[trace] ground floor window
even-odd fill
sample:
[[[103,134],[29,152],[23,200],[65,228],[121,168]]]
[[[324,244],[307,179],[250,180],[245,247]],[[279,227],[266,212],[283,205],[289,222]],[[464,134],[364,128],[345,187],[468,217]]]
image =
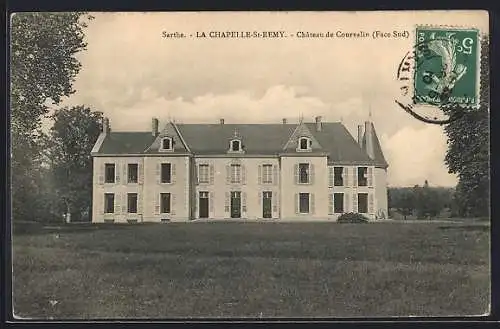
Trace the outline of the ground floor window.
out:
[[[161,193],[160,198],[160,205],[161,213],[170,213],[171,211],[171,194],[169,193]]]
[[[309,193],[299,193],[299,212],[302,213],[309,213]]]
[[[114,213],[114,194],[112,193],[105,193],[104,198],[104,209],[105,213]]]
[[[368,193],[358,193],[358,212],[361,213],[368,213]]]
[[[334,213],[343,213],[344,211],[344,194],[342,193],[334,193]]]
[[[138,198],[137,193],[128,193],[127,198],[127,212],[130,213],[137,213],[137,208]]]

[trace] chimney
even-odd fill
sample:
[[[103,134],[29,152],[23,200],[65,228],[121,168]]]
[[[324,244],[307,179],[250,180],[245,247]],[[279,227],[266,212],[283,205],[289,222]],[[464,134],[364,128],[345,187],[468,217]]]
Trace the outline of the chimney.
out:
[[[365,151],[371,159],[374,159],[374,152],[373,139],[372,124],[370,121],[366,121],[365,124],[365,140],[366,142],[365,147]]]
[[[153,136],[157,136],[159,132],[158,133],[159,122],[157,118],[152,118],[152,134]]]
[[[224,120],[222,117],[220,120],[220,124],[223,125],[224,125]]]
[[[285,118],[282,119],[283,124],[287,124],[287,119]]]
[[[363,130],[363,125],[358,125],[358,135],[357,140],[360,147],[362,147]]]
[[[106,134],[108,134],[110,132],[110,128],[109,119],[106,117],[105,116],[102,120],[102,132]]]
[[[316,131],[319,131],[317,132],[321,131],[322,125],[321,121],[322,117],[321,116],[317,116],[315,119],[316,123]]]

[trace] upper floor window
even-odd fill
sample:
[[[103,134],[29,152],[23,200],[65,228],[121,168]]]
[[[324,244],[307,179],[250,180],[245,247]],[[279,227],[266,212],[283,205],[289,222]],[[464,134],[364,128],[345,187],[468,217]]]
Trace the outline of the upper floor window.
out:
[[[209,165],[207,164],[200,164],[199,167],[198,179],[199,183],[209,183]]]
[[[264,164],[262,167],[262,177],[263,183],[272,183],[272,165],[270,164]]]
[[[343,180],[343,172],[344,168],[342,167],[334,167],[334,186],[342,186],[344,185]]]
[[[161,183],[171,183],[172,181],[172,175],[171,171],[172,167],[170,163],[162,163],[161,166]]]
[[[138,181],[138,164],[128,164],[128,183],[137,183]]]
[[[368,168],[366,167],[358,167],[358,186],[366,186],[368,185],[368,181],[367,176]]]
[[[108,183],[114,183],[115,181],[115,164],[105,164],[105,182]]]
[[[161,141],[161,150],[172,150],[173,148],[173,142],[171,137],[164,137]]]
[[[241,181],[241,165],[239,164],[231,164],[231,183],[240,183]]]
[[[236,152],[241,150],[241,142],[238,140],[235,140],[231,141],[231,151],[232,151]]]
[[[299,166],[299,183],[309,183],[310,173],[310,167],[308,163],[300,163]]]
[[[311,140],[307,137],[302,137],[298,139],[300,140],[299,141],[298,150],[303,150],[301,151],[310,150],[311,148],[311,144],[312,144]]]

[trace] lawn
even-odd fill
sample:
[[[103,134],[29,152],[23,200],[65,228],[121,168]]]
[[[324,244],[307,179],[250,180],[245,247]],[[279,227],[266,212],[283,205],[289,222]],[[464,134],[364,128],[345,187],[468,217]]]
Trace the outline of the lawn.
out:
[[[98,318],[258,317],[347,317],[370,316],[439,316],[473,314],[483,314],[488,311],[490,290],[489,245],[489,223],[458,224],[454,223],[382,223],[360,224],[316,223],[224,223],[108,225],[67,225],[61,228],[38,229],[15,233],[13,239],[14,287],[14,313],[19,317],[53,319]]]

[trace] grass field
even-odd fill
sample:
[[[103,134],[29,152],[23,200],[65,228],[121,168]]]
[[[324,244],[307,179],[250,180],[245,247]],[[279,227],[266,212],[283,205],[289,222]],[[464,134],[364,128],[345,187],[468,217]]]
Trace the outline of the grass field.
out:
[[[19,317],[64,319],[83,318],[112,318],[243,317],[332,317],[433,315],[438,316],[473,314],[483,314],[488,311],[490,290],[489,245],[489,225],[485,223],[466,224],[446,223],[384,223],[362,224],[314,223],[233,223],[216,223],[114,225],[67,225],[60,228],[38,229],[22,233],[18,232],[13,235],[14,289],[14,313]]]

